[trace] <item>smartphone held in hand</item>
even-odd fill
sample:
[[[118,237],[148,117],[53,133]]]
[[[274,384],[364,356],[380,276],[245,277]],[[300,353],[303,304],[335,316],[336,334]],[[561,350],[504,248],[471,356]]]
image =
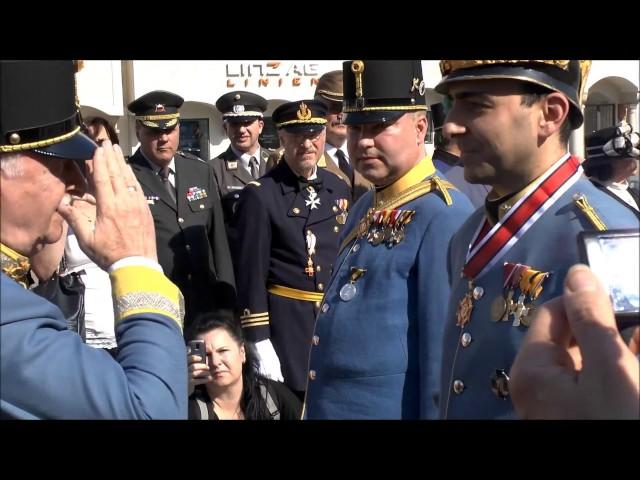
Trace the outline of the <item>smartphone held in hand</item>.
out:
[[[193,340],[189,342],[189,355],[197,355],[201,357],[201,362],[208,364],[205,344],[204,340]]]

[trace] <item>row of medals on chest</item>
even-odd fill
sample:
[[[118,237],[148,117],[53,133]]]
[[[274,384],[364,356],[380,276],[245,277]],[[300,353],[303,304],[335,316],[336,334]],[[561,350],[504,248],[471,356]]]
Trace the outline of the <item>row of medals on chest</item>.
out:
[[[383,243],[390,248],[402,242],[405,236],[405,227],[411,222],[415,215],[415,210],[387,209],[377,210],[371,207],[364,218],[359,221],[357,233],[357,238],[360,239],[367,237],[367,241],[375,247]]]
[[[405,236],[404,227],[410,223],[415,214],[415,210],[386,209],[378,210],[370,208],[364,218],[359,222],[357,234],[357,239],[360,240],[366,236],[368,243],[377,246],[383,243],[389,248],[401,243]],[[339,295],[342,301],[348,302],[353,299],[357,292],[356,282],[366,273],[366,269],[358,267],[351,267],[349,281],[340,288]],[[357,251],[356,248],[357,242],[351,251]]]
[[[517,327],[521,325],[529,326],[535,308],[533,304],[542,292],[544,281],[551,273],[538,271],[524,265],[518,264],[514,265],[505,263],[505,269],[511,270],[507,274],[503,287],[503,295],[497,297],[491,304],[491,321],[496,322],[512,321],[512,326]],[[462,299],[458,307],[457,318],[457,326],[464,327],[470,320],[475,301],[480,300],[484,294],[484,289],[480,286],[476,286],[472,279],[468,283],[468,291]]]

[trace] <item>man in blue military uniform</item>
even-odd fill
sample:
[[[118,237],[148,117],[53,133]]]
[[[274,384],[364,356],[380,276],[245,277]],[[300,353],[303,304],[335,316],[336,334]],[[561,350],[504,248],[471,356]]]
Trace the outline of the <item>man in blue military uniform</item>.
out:
[[[514,412],[509,395],[509,371],[537,305],[561,294],[566,270],[579,261],[577,237],[580,231],[638,227],[638,220],[633,213],[592,185],[583,175],[579,160],[566,151],[569,135],[584,122],[580,101],[591,61],[572,60],[444,60],[439,64],[444,77],[435,90],[452,98],[453,104],[445,122],[444,133],[459,144],[467,180],[493,186],[484,207],[476,211],[453,238],[450,247],[448,271],[453,283],[445,334],[441,380],[441,418],[513,418]]]
[[[136,134],[141,145],[129,161],[133,170],[147,197],[149,207],[154,218],[159,262],[167,276],[179,287],[185,298],[185,326],[189,325],[201,313],[217,310],[233,309],[235,305],[235,281],[218,189],[213,171],[209,165],[194,155],[177,150],[179,139],[179,110],[184,98],[170,92],[152,91],[131,102],[127,107],[136,117]]]
[[[435,167],[445,175],[446,179],[450,181],[456,188],[467,196],[475,208],[482,206],[489,191],[489,187],[481,184],[473,184],[466,181],[464,177],[464,169],[460,159],[460,150],[453,139],[444,137],[442,130],[446,116],[445,106],[442,102],[430,106],[431,113],[434,132],[434,143],[435,149],[433,155],[433,162]]]
[[[282,379],[302,399],[306,383],[306,370],[315,317],[337,255],[339,234],[346,220],[350,194],[347,184],[333,174],[317,167],[317,163],[324,150],[326,105],[319,101],[306,100],[282,104],[272,113],[285,154],[276,167],[259,181],[250,183],[242,192],[232,231],[233,239],[231,243],[238,286],[238,302],[241,312],[241,322],[248,339],[256,342],[263,372],[275,379]]]
[[[185,348],[182,336],[182,297],[178,289],[164,276],[156,258],[153,222],[140,187],[119,148],[106,141],[99,147],[80,132],[81,122],[75,90],[73,61],[1,61],[0,66],[0,203],[2,210],[0,257],[1,272],[0,323],[0,417],[19,419],[122,419],[187,418],[187,386]],[[28,290],[29,257],[61,238],[64,220],[69,223],[85,253],[99,266],[110,273],[114,301],[115,331],[119,351],[114,358],[83,343],[80,336],[68,330],[64,317],[57,307]],[[85,161],[93,158],[87,178],[96,188],[97,219],[88,221],[74,202],[84,201],[86,183],[81,171]]]
[[[632,126],[625,122],[620,122],[617,126],[599,130],[586,136],[586,158],[583,166],[585,173],[595,186],[615,199],[635,213],[640,215],[640,199],[637,192],[629,184],[628,179],[638,168],[638,163],[640,156],[640,136],[638,132],[634,132]]]
[[[348,151],[355,168],[377,188],[361,197],[350,213],[343,235],[338,259],[316,322],[309,362],[306,417],[310,419],[411,419],[436,417],[443,326],[449,290],[446,266],[447,245],[451,237],[473,210],[469,201],[441,176],[426,153],[424,142],[427,131],[425,89],[420,61],[356,61],[344,62],[343,69]]]
[[[267,107],[267,101],[261,96],[247,91],[232,91],[221,96],[216,102],[216,107],[222,116],[225,131],[230,141],[230,147],[219,156],[209,161],[214,171],[225,216],[225,224],[229,224],[234,214],[241,191],[246,185],[267,173],[277,162],[277,154],[261,147],[259,143],[259,137],[264,127],[263,114]]]

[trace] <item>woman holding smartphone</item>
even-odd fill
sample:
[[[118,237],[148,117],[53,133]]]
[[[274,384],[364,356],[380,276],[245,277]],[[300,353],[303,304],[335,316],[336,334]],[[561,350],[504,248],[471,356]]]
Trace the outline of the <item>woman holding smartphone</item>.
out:
[[[189,378],[189,419],[198,420],[300,420],[302,407],[298,398],[283,384],[259,375],[258,370],[258,362],[252,343],[244,341],[239,321],[231,316],[223,318],[218,314],[204,314],[194,321],[193,326],[187,337],[190,341],[187,355]]]

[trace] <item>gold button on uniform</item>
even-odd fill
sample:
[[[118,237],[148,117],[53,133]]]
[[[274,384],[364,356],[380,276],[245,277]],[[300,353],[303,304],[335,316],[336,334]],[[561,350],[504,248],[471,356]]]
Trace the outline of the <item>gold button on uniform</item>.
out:
[[[313,345],[317,346],[319,343],[319,337],[316,335],[314,335],[312,339],[312,341]]]
[[[334,213],[338,212],[338,210],[337,206],[333,206],[332,209],[332,210]]]
[[[316,268],[317,272],[320,272],[321,271],[321,267],[319,264]]]
[[[472,340],[472,339],[471,335],[467,332],[466,332],[462,335],[461,340],[461,345],[464,347],[468,347]]]
[[[453,391],[457,394],[461,394],[463,391],[465,387],[463,382],[460,380],[455,380],[453,383]]]
[[[300,209],[296,207],[292,209],[292,213],[295,215],[298,215],[300,213]]]
[[[179,217],[178,220],[179,223],[183,223],[184,221],[185,220],[181,217]]]
[[[309,372],[309,376],[310,380],[315,380],[316,376],[316,374],[315,370],[310,370]]]
[[[200,209],[204,209],[205,208],[204,204],[200,204]]]
[[[318,291],[323,291],[324,289],[324,285],[321,283],[320,282],[317,286]]]
[[[334,232],[337,233],[339,232],[339,228],[338,226],[334,226],[333,229]]]
[[[318,301],[314,302],[315,309],[316,308],[320,308],[321,304],[321,302],[319,301]]]

